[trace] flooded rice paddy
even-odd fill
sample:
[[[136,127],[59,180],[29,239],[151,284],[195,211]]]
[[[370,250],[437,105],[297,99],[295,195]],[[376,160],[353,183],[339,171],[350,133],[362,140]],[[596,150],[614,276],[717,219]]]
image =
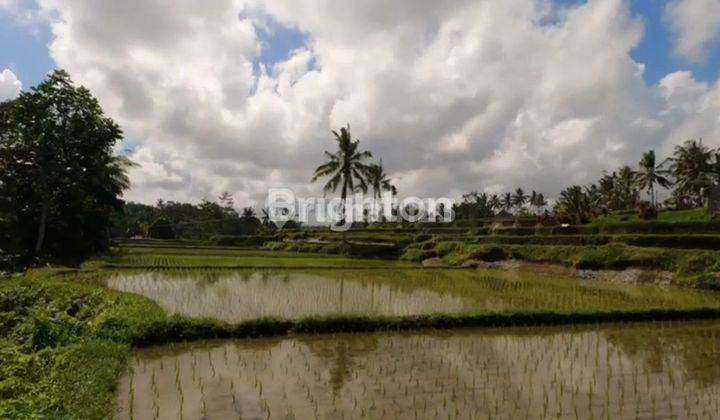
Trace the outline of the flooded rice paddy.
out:
[[[660,323],[553,328],[546,327],[499,329],[304,336],[197,343],[137,350],[128,372],[120,381],[116,414],[117,419],[140,418],[180,419],[209,418],[403,418],[571,418],[717,418],[720,408],[720,322]]]
[[[539,273],[526,271],[468,270],[366,270],[334,269],[330,270],[248,270],[220,272],[187,271],[183,272],[117,272],[109,277],[106,284],[113,289],[142,295],[154,300],[169,312],[198,317],[211,317],[230,322],[237,322],[265,316],[274,316],[292,319],[313,315],[343,314],[408,315],[489,311],[496,312],[518,310],[592,310],[720,307],[720,294],[648,284],[630,284],[618,282],[580,279],[568,275]]]

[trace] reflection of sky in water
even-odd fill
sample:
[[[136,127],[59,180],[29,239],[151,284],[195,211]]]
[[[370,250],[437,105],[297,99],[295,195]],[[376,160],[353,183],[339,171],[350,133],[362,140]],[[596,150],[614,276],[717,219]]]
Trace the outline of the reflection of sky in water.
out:
[[[134,416],[168,418],[200,418],[204,415],[231,418],[422,418],[714,418],[720,410],[720,369],[715,363],[719,351],[720,323],[702,322],[697,323],[613,325],[599,327],[437,331],[387,334],[349,334],[242,340],[140,349],[133,364],[133,373],[124,377],[119,385],[117,418],[128,418],[131,404]]]
[[[720,294],[686,289],[585,280],[559,275],[543,275],[530,272],[487,272],[471,270],[379,270],[267,271],[245,270],[247,271],[192,273],[152,272],[134,274],[118,273],[108,279],[108,286],[118,290],[140,294],[156,301],[169,312],[193,316],[212,317],[232,322],[267,316],[290,318],[338,313],[359,313],[385,315],[408,315],[505,310],[510,309],[571,310],[581,308],[588,310],[655,308],[720,307]]]
[[[438,312],[456,312],[474,309],[476,302],[470,298],[421,288],[404,289],[378,282],[361,282],[301,273],[278,273],[229,274],[210,281],[196,280],[185,277],[174,277],[159,272],[129,275],[115,275],[108,280],[108,286],[114,289],[139,294],[154,300],[171,313],[178,313],[192,316],[213,317],[228,321],[239,321],[266,316],[275,316],[288,318],[339,313],[363,313],[389,315],[413,315]]]

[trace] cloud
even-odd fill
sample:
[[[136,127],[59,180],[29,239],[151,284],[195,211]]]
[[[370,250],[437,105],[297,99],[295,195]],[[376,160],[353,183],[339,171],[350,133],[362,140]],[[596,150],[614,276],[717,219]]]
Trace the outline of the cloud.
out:
[[[672,0],[665,6],[665,19],[677,36],[675,50],[677,54],[692,61],[702,61],[706,58],[708,46],[712,43],[720,40],[720,0]]]
[[[134,185],[127,198],[149,202],[158,198],[192,200],[217,197],[224,189],[234,193],[237,205],[261,204],[268,187],[291,187],[299,194],[322,194],[320,185],[308,184],[313,170],[322,160],[322,151],[334,147],[329,129],[351,124],[353,134],[384,163],[403,195],[451,196],[485,187],[494,190],[521,187],[543,191],[550,197],[568,184],[591,182],[605,169],[634,162],[650,147],[665,152],[687,137],[704,136],[708,144],[720,145],[720,87],[696,82],[690,73],[669,74],[658,86],[645,85],[642,66],[629,55],[643,37],[643,24],[631,16],[627,2],[620,0],[595,0],[565,8],[546,0],[361,1],[317,0],[275,0],[271,2],[220,0],[210,2],[143,0],[116,2],[42,0],[43,12],[53,17],[51,56],[99,98],[106,112],[118,121],[136,146],[131,156],[143,165],[130,174]],[[301,32],[305,43],[284,61],[266,66],[258,60],[265,47],[258,34],[269,20]]]
[[[15,75],[12,71],[8,69],[4,69],[0,74],[0,102],[10,99],[14,98],[20,93],[22,86],[21,81],[17,79]]]

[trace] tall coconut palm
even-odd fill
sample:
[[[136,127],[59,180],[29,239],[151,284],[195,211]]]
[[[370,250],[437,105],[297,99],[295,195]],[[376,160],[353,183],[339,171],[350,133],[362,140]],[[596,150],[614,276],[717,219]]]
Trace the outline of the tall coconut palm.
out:
[[[530,196],[529,202],[536,210],[536,214],[540,214],[543,208],[548,204],[543,194],[537,192],[533,190]]]
[[[702,206],[704,201],[704,196],[707,189],[712,184],[711,167],[711,162],[713,151],[704,145],[701,138],[699,141],[692,140],[688,140],[681,145],[676,145],[673,156],[669,158],[670,164],[669,169],[675,180],[675,194],[687,196],[691,198],[696,206]]]
[[[524,192],[522,188],[517,188],[513,196],[512,201],[513,199],[513,204],[517,209],[518,214],[522,213],[523,208],[527,201],[528,197]]]
[[[502,208],[502,202],[500,198],[497,194],[491,194],[488,200],[488,204],[490,208],[493,212],[499,212]]]
[[[648,192],[653,206],[656,206],[656,184],[664,188],[669,188],[672,184],[670,180],[665,176],[667,174],[667,170],[663,169],[661,164],[657,164],[655,154],[653,150],[651,150],[643,154],[643,156],[639,163],[639,170],[636,179],[638,187]]]
[[[512,193],[508,192],[506,192],[501,200],[503,212],[504,210],[506,213],[510,213],[510,211],[514,205],[514,198]]]
[[[345,206],[348,194],[357,191],[367,192],[368,185],[366,180],[371,170],[371,164],[366,163],[366,160],[372,158],[372,154],[367,151],[360,151],[359,146],[359,140],[352,140],[349,123],[348,126],[341,128],[340,132],[333,131],[338,148],[334,154],[325,150],[324,154],[329,160],[316,168],[312,178],[312,183],[323,177],[330,177],[322,189],[326,192],[334,192],[341,186],[342,216],[341,223],[345,223]]]
[[[380,201],[383,192],[387,191],[391,192],[393,196],[397,194],[397,189],[391,182],[391,180],[384,171],[382,160],[381,160],[376,164],[371,164],[368,169],[367,177],[366,181],[369,187],[371,187],[373,191],[373,197],[375,200],[376,205],[380,205],[377,209],[378,213],[382,213]]]

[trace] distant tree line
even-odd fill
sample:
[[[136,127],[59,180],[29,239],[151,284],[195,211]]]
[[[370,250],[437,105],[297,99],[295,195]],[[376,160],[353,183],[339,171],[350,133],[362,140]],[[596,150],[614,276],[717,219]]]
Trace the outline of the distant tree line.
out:
[[[543,213],[548,205],[548,203],[544,195],[533,190],[529,195],[521,188],[516,188],[514,192],[507,192],[503,194],[492,194],[473,192],[467,194],[463,194],[462,200],[454,205],[453,210],[455,214],[455,218],[464,219],[487,218],[485,217],[520,215],[538,215]]]
[[[235,210],[232,196],[226,192],[219,197],[217,203],[204,199],[198,204],[185,203],[159,200],[155,205],[150,205],[130,202],[125,204],[122,212],[116,214],[112,224],[112,236],[124,238],[139,237],[149,237],[163,239],[173,239],[177,238],[194,239],[208,238],[217,235],[251,235],[275,230],[275,225],[270,221],[269,216],[264,209],[259,217],[252,207],[246,207],[239,213]],[[298,225],[293,221],[289,227]]]
[[[574,185],[561,191],[555,206],[556,211],[570,214],[580,221],[613,211],[638,209],[643,217],[651,218],[656,215],[658,207],[678,209],[687,209],[705,206],[712,187],[720,184],[720,150],[707,147],[701,140],[688,140],[675,147],[673,155],[661,162],[657,161],[654,151],[645,152],[636,167],[624,166],[610,173],[606,173],[595,183],[585,186]],[[669,190],[670,194],[662,203],[658,203],[658,189]]]
[[[575,185],[563,189],[550,209],[550,204],[543,194],[533,191],[529,195],[521,188],[502,194],[492,194],[473,192],[463,195],[461,201],[454,205],[455,218],[466,219],[518,215],[534,215],[558,217],[568,222],[583,223],[591,219],[614,211],[637,210],[642,217],[649,218],[656,216],[658,208],[687,209],[705,206],[712,187],[720,184],[720,150],[708,147],[700,140],[688,140],[682,144],[676,146],[672,156],[659,163],[653,150],[644,153],[636,167],[626,165],[603,175],[598,181],[587,186]],[[670,196],[662,202],[658,202],[659,189],[669,190]]]

